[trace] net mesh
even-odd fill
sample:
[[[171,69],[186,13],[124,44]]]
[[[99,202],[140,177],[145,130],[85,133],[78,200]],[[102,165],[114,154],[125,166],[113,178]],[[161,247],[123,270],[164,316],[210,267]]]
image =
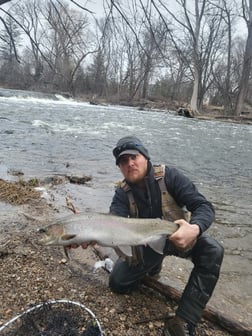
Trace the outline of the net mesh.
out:
[[[41,304],[31,308],[4,324],[0,329],[0,335],[9,336],[85,336],[102,336],[103,334],[99,323],[92,311],[79,303],[68,301],[60,300],[58,301],[53,301]]]

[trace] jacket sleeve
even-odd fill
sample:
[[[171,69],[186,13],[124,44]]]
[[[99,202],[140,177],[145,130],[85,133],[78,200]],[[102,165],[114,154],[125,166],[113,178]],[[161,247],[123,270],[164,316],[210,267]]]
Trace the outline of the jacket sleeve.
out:
[[[129,217],[130,215],[130,209],[129,202],[127,194],[122,188],[118,187],[116,190],[111,203],[110,208],[110,213],[118,216],[125,217]]]
[[[199,192],[194,184],[185,176],[175,168],[166,167],[165,177],[165,181],[168,191],[173,197],[179,206],[185,206],[191,213],[191,218],[190,223],[199,225],[201,233],[207,230],[215,219],[215,212],[212,204]]]

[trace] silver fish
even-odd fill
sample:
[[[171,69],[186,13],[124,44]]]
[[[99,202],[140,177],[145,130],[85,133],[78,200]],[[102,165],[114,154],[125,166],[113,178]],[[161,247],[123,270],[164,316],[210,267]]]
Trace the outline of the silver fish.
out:
[[[84,243],[96,242],[99,246],[112,247],[119,256],[128,257],[132,257],[132,247],[144,245],[150,247],[157,253],[162,254],[166,241],[167,237],[177,230],[178,226],[174,223],[158,218],[128,218],[116,216],[108,214],[88,213],[82,213],[68,216],[57,220],[45,227],[37,230],[45,235],[38,243],[42,245],[60,245],[64,247],[67,253],[67,246],[76,244],[80,245]]]

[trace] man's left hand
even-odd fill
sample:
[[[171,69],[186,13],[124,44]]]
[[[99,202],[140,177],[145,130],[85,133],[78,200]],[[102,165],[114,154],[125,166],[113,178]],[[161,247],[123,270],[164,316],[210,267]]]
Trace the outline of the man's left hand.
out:
[[[171,235],[169,236],[169,240],[178,248],[182,250],[187,250],[193,247],[200,232],[200,227],[196,224],[191,224],[184,220],[185,219],[181,219],[174,222],[179,225],[179,226],[178,230]]]

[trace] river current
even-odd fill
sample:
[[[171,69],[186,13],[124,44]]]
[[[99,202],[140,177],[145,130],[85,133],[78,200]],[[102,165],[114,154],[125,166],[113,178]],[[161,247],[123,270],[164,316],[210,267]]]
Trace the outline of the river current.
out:
[[[40,178],[59,174],[74,173],[92,175],[93,192],[86,188],[82,195],[86,206],[98,211],[107,211],[113,193],[114,183],[121,178],[112,155],[112,150],[118,138],[128,135],[136,135],[141,139],[149,150],[153,163],[162,163],[175,166],[192,179],[198,188],[216,207],[216,221],[208,231],[224,245],[226,253],[222,270],[222,279],[217,291],[232,305],[236,304],[238,309],[244,308],[245,320],[252,320],[252,264],[252,221],[252,126],[184,118],[165,111],[140,111],[134,108],[115,106],[96,106],[86,103],[62,99],[56,100],[12,96],[0,98],[0,178],[11,179],[10,171],[22,171],[26,179],[34,177]],[[227,290],[227,282],[231,287],[226,296],[222,293]]]

